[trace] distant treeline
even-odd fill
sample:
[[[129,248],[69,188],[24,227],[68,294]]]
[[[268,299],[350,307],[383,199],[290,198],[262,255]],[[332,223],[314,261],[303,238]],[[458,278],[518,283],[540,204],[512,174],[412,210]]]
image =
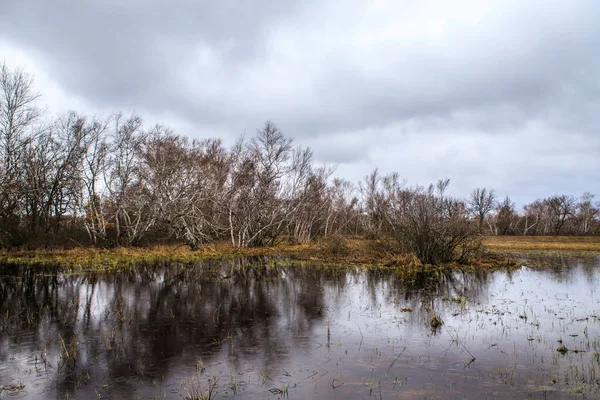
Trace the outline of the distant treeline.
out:
[[[232,148],[225,148],[219,139],[192,140],[179,136],[164,126],[145,127],[140,116],[117,114],[107,118],[89,117],[71,111],[48,123],[43,122],[31,76],[0,64],[0,248],[62,245],[128,246],[176,241],[185,243],[194,249],[202,242],[226,240],[239,247],[272,245],[283,239],[299,243],[340,234],[396,237],[424,261],[435,262],[461,256],[457,251],[466,251],[469,240],[480,234],[509,235],[591,235],[600,233],[599,205],[588,192],[579,198],[557,195],[535,201],[518,211],[509,198],[498,202],[492,189],[476,189],[466,200],[445,195],[449,180],[442,180],[428,187],[408,187],[397,174],[381,176],[375,171],[356,184],[333,176],[333,168],[314,166],[312,150],[296,146],[270,120],[252,137],[240,138]]]

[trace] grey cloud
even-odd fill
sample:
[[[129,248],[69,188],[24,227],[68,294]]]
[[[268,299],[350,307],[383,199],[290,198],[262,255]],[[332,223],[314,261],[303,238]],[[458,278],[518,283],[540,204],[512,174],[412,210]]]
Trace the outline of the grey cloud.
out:
[[[440,2],[380,2],[384,8],[357,0],[320,2],[268,1],[239,2],[147,1],[79,1],[9,0],[0,16],[0,38],[29,51],[61,88],[100,109],[134,109],[151,117],[170,119],[189,135],[230,132],[229,140],[246,130],[249,134],[270,118],[299,144],[311,144],[319,161],[340,164],[340,169],[354,175],[359,167],[398,171],[414,183],[427,183],[441,176],[450,176],[458,193],[485,185],[524,199],[562,190],[572,192],[590,190],[600,194],[600,183],[593,171],[600,167],[600,144],[596,121],[600,111],[600,30],[600,3],[590,0],[559,2],[505,0],[469,4]]]
[[[178,78],[183,67],[194,61],[195,49],[203,46],[213,50],[228,69],[227,79],[249,60],[261,56],[263,37],[267,33],[269,25],[295,9],[296,2],[288,1],[269,2],[265,0],[252,2],[132,1],[87,2],[26,0],[11,1],[0,16],[0,31],[2,35],[24,47],[30,48],[40,56],[60,82],[69,90],[90,98],[98,104],[122,104],[128,106],[145,106],[152,110],[162,107],[175,107],[191,99],[180,96],[189,89]],[[200,99],[202,88],[197,88],[195,101],[201,106],[210,107],[209,103]],[[198,112],[197,108],[187,111],[188,115]],[[209,109],[209,115],[218,111]]]

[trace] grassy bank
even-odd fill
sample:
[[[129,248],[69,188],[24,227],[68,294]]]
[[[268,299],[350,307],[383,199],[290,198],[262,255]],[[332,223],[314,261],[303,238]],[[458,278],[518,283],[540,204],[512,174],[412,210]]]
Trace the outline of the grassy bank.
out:
[[[399,266],[414,267],[420,264],[412,255],[400,253],[387,242],[359,239],[344,239],[340,242],[322,242],[298,245],[279,244],[273,247],[238,249],[225,242],[207,244],[192,252],[185,246],[158,246],[139,248],[125,248],[103,249],[88,248],[41,250],[21,250],[5,251],[0,253],[0,263],[30,265],[59,265],[65,267],[99,268],[106,269],[121,268],[139,263],[172,262],[192,263],[207,260],[257,256],[279,256],[288,257],[294,260],[321,263],[353,264],[368,266]]]
[[[104,249],[88,248],[41,250],[13,250],[0,252],[0,263],[6,264],[37,265],[57,265],[68,268],[118,269],[141,263],[172,262],[191,263],[208,260],[258,256],[281,256],[300,261],[311,262],[317,264],[349,264],[380,268],[413,268],[422,266],[415,256],[398,251],[398,246],[388,241],[345,238],[334,241],[324,241],[316,243],[297,245],[280,244],[274,247],[238,249],[225,242],[214,243],[204,245],[194,252],[183,246],[158,246],[139,248],[124,248]],[[600,252],[600,237],[487,237],[484,241],[487,253],[462,265],[450,264],[445,267],[477,267],[494,268],[513,267],[518,264],[510,257],[527,252],[565,251],[570,252]]]
[[[201,246],[197,251],[190,251],[188,247],[180,246],[124,247],[106,249],[90,248],[59,249],[45,250],[14,250],[0,252],[0,263],[9,264],[38,265],[56,265],[67,267],[118,268],[141,263],[170,262],[190,263],[213,259],[222,259],[246,256],[267,256],[281,254],[291,254],[304,251],[306,246],[287,246],[263,248],[241,249],[236,248],[226,243],[214,243]]]

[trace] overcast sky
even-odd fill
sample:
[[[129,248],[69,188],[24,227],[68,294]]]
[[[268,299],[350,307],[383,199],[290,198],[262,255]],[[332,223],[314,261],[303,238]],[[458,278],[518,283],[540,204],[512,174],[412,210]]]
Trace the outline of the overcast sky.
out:
[[[445,176],[451,179],[450,193],[466,196],[475,187],[493,187],[500,196],[508,195],[520,205],[537,198],[560,193],[579,195],[587,190],[600,195],[600,0],[384,1],[335,0],[279,1],[105,0],[3,0],[0,15],[0,60],[12,67],[21,66],[34,75],[43,103],[51,114],[73,109],[89,114],[107,115],[115,111],[138,112],[148,123],[163,122],[179,133],[193,137],[222,137],[227,144],[243,133],[252,134],[269,118],[298,144],[312,146],[318,162],[337,166],[337,175],[356,181],[378,166],[383,173],[396,171],[411,184],[427,184]]]

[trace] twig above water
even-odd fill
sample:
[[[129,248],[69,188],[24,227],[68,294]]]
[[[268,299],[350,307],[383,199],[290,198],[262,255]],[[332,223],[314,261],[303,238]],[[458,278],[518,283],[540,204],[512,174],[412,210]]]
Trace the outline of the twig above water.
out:
[[[359,346],[358,352],[356,353],[360,352],[364,338],[364,334],[363,336],[361,329],[359,325],[357,325],[357,326],[359,330],[359,332],[361,336],[361,340]]]
[[[399,354],[394,360],[388,368],[386,372],[387,373],[392,368],[395,363],[400,357],[406,349],[406,345]]]

